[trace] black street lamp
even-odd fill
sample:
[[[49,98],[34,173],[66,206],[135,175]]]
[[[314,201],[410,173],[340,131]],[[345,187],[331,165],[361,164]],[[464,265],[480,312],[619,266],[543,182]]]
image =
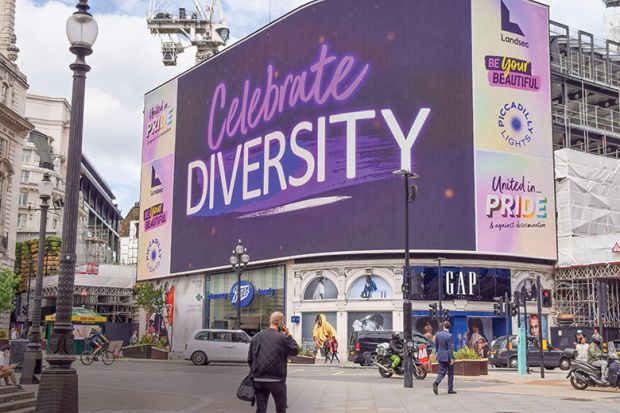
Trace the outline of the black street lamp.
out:
[[[412,306],[410,297],[411,285],[411,280],[409,275],[410,259],[409,236],[409,203],[414,202],[417,194],[417,186],[411,182],[420,176],[405,169],[401,169],[393,172],[394,175],[404,175],[405,191],[405,260],[403,274],[402,290],[403,294],[403,323],[404,345],[404,388],[413,388],[413,361],[411,355],[410,349],[413,345],[412,338],[412,322],[411,318]]]
[[[39,388],[36,412],[43,413],[78,413],[78,376],[72,364],[75,360],[73,353],[73,328],[71,319],[72,313],[76,257],[77,228],[79,209],[80,177],[80,168],[82,153],[82,138],[86,73],[91,69],[85,62],[85,57],[91,54],[98,32],[98,24],[89,12],[88,0],[80,0],[76,6],[77,10],[67,21],[66,30],[71,52],[76,55],[76,61],[70,65],[73,75],[70,130],[66,177],[65,204],[63,216],[62,245],[58,282],[58,289],[56,309],[56,318],[50,340],[50,351],[46,357],[49,367],[43,370]]]
[[[25,352],[22,374],[20,381],[21,384],[38,384],[38,380],[35,375],[41,373],[42,362],[41,341],[40,337],[42,288],[45,253],[45,244],[47,221],[47,216],[49,205],[49,201],[53,191],[53,185],[50,179],[49,173],[44,173],[38,188],[40,203],[40,224],[37,255],[37,271],[31,320],[32,322],[30,341]]]
[[[242,291],[241,286],[241,276],[246,267],[250,261],[250,257],[247,253],[247,249],[243,246],[241,240],[239,240],[238,243],[233,250],[231,255],[229,261],[231,265],[235,271],[237,277],[236,292],[236,300],[237,312],[236,329],[241,329],[241,295]]]

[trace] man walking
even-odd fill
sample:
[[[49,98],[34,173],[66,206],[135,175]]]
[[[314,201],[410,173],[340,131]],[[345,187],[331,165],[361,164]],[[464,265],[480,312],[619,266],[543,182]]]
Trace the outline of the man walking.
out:
[[[269,395],[273,396],[276,408],[276,413],[285,413],[287,406],[287,396],[286,381],[288,356],[294,356],[298,354],[298,347],[296,342],[291,336],[288,329],[284,323],[284,315],[280,312],[273,312],[270,317],[270,327],[254,336],[251,340],[248,357],[248,363],[250,367],[250,376],[254,382],[257,406],[256,413],[266,413]]]
[[[435,346],[437,350],[437,358],[439,365],[439,372],[435,381],[433,384],[433,392],[438,396],[438,386],[445,376],[447,369],[448,377],[448,394],[456,394],[453,388],[454,380],[454,343],[453,338],[450,332],[451,325],[449,321],[443,321],[443,331],[438,332],[435,338]]]

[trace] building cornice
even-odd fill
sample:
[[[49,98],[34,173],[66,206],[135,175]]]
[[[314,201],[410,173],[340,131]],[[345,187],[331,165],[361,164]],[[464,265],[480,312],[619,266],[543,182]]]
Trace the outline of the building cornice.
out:
[[[24,135],[34,128],[34,125],[26,119],[4,105],[0,105],[0,123],[1,123],[7,126],[19,135]]]

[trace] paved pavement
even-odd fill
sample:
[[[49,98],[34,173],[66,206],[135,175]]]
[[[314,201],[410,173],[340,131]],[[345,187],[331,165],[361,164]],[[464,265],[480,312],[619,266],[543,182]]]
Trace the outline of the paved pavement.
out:
[[[564,372],[553,372],[543,382],[534,375],[520,379],[515,372],[503,372],[493,371],[489,377],[476,379],[456,379],[457,395],[447,395],[444,383],[439,396],[435,396],[431,391],[432,375],[423,381],[414,381],[414,389],[403,389],[402,378],[382,379],[375,370],[349,369],[334,367],[291,365],[289,369],[289,413],[386,413],[425,412],[528,413],[541,412],[583,413],[590,412],[620,412],[620,391],[590,390],[579,392],[572,389],[564,377]],[[118,360],[111,368],[96,362],[88,368],[76,362],[79,375],[80,391],[80,413],[167,413],[171,412],[192,413],[250,413],[254,411],[249,404],[237,400],[235,396],[237,385],[247,373],[247,367],[239,365],[222,365],[194,366],[187,362],[168,361],[164,362]],[[272,401],[269,412],[273,412]]]

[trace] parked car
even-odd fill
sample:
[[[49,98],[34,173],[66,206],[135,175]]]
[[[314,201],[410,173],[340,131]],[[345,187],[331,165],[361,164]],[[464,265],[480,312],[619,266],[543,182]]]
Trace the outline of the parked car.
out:
[[[350,337],[348,349],[348,360],[361,365],[368,365],[373,363],[369,362],[376,356],[376,349],[378,344],[389,342],[394,331],[386,330],[384,331],[369,331],[353,332]],[[425,344],[429,353],[434,349],[434,342],[417,332],[412,332],[413,340],[416,345]],[[403,333],[399,332],[401,338],[403,338]]]
[[[194,365],[205,365],[211,362],[243,362],[247,363],[247,359],[250,342],[250,338],[244,331],[240,330],[206,329],[200,329],[193,332],[190,339],[185,346],[184,359],[192,361]]]
[[[506,337],[498,337],[493,347],[489,350],[488,363],[496,367],[506,367],[507,354],[505,353],[508,351],[508,362],[510,367],[517,368],[518,364],[517,357],[517,340],[515,335],[510,337],[512,345],[510,350],[506,349]],[[563,351],[549,347],[543,354],[543,360],[545,369],[552,370],[558,367],[563,370],[568,370],[570,367],[570,361],[565,355]],[[529,366],[536,367],[540,366],[540,354],[538,337],[531,336],[527,338],[527,361]]]

